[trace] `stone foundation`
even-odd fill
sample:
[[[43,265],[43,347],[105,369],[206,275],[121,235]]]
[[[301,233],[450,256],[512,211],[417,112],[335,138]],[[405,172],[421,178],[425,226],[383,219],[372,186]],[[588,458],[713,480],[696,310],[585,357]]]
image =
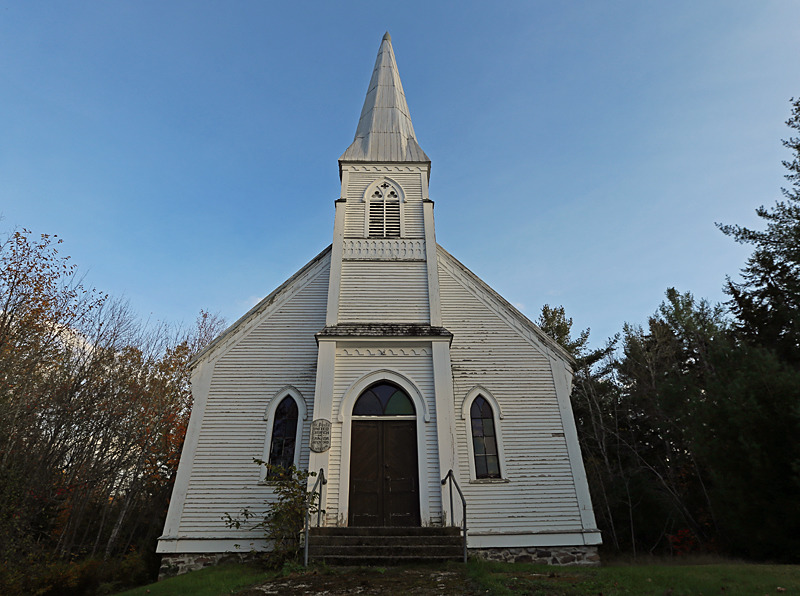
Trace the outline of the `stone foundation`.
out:
[[[600,564],[600,558],[596,546],[581,546],[577,547],[558,547],[554,548],[538,547],[478,548],[469,548],[469,555],[492,561],[519,563],[538,563],[554,565],[569,565],[596,566]],[[197,553],[163,554],[158,579],[159,580],[227,562],[251,562],[263,556],[264,553],[255,552],[237,553]]]
[[[596,546],[578,546],[574,547],[521,547],[469,549],[469,554],[486,560],[495,561],[521,563],[540,563],[554,565],[569,565],[596,566],[600,564],[600,558]]]
[[[264,555],[263,553],[253,552],[240,553],[228,552],[226,553],[193,553],[171,554],[163,554],[161,560],[161,565],[159,570],[158,581],[171,577],[222,563],[233,562],[241,563],[253,561]]]

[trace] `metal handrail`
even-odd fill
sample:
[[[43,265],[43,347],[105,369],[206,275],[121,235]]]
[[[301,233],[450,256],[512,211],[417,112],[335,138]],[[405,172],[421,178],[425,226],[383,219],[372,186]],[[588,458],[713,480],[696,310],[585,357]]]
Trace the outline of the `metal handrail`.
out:
[[[467,504],[462,491],[455,477],[452,469],[450,469],[444,479],[440,480],[443,487],[449,479],[450,499],[450,506],[451,526],[454,520],[453,499],[453,487],[454,485],[461,499],[463,515],[462,520],[463,548],[463,562],[467,563]],[[447,521],[445,517],[445,525],[447,525]]]
[[[317,527],[319,527],[321,522],[321,515],[323,512],[321,508],[322,496],[322,485],[327,485],[327,480],[324,473],[324,468],[321,468],[317,476],[317,479],[312,489],[307,495],[305,513],[304,536],[304,566],[308,567],[309,545],[309,527],[310,509],[314,502],[318,487],[319,487],[319,497],[317,501]]]

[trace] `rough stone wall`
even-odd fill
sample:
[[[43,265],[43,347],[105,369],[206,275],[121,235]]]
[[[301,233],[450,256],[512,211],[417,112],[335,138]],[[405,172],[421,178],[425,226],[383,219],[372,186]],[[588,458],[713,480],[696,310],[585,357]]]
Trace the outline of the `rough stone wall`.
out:
[[[158,579],[160,581],[164,579],[218,564],[230,562],[250,562],[264,555],[262,553],[252,552],[242,553],[229,553],[202,553],[166,554],[162,555]]]
[[[495,548],[469,549],[469,554],[486,560],[521,563],[540,563],[554,565],[569,565],[596,566],[600,564],[600,557],[595,546],[549,548],[539,547]],[[226,562],[248,562],[263,556],[263,553],[250,552],[246,553],[208,553],[166,554],[162,555],[158,580],[160,580]]]
[[[524,563],[541,563],[553,565],[571,565],[596,566],[600,564],[600,558],[596,546],[578,546],[576,547],[556,547],[552,548],[542,547],[492,548],[469,549],[469,553],[477,557],[493,561]]]

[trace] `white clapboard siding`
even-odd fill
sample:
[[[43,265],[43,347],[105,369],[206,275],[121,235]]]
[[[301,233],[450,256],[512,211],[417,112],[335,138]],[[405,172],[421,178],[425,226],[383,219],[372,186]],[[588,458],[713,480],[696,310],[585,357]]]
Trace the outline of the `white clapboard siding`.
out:
[[[414,354],[400,355],[380,355],[380,351],[397,354],[398,350],[379,346],[370,346],[370,349],[339,349],[336,354],[333,407],[334,417],[329,462],[326,509],[328,524],[347,524],[344,516],[345,506],[339,502],[341,475],[341,463],[345,457],[349,460],[350,454],[342,454],[342,436],[344,424],[336,420],[340,404],[347,391],[357,380],[374,371],[385,369],[399,373],[411,381],[425,398],[431,420],[423,424],[425,431],[425,453],[418,453],[419,468],[426,471],[430,516],[434,521],[441,520],[441,496],[434,388],[432,364],[430,347],[413,349]],[[428,525],[431,520],[422,519],[423,524]],[[417,416],[422,416],[422,412],[417,412]]]
[[[403,238],[424,238],[423,204],[421,201],[409,202],[404,203],[402,207],[403,211]],[[347,201],[345,213],[345,237],[352,238],[360,238],[365,237],[365,209],[366,203],[360,200]]]
[[[427,267],[425,262],[345,261],[342,266],[338,320],[343,323],[359,322],[428,323],[430,319],[429,308]]]
[[[403,172],[398,172],[394,167],[384,168],[373,166],[367,171],[350,171],[345,198],[349,201],[363,199],[368,186],[376,180],[386,177],[400,185],[407,201],[421,201],[423,197],[419,170]]]
[[[501,313],[501,308],[464,273],[459,275],[460,266],[440,251],[439,279],[443,324],[454,336],[451,353],[456,413],[456,440],[461,482],[468,504],[471,533],[508,533],[582,530],[580,513],[549,359],[527,338],[510,325]],[[504,445],[505,469],[500,472],[508,482],[485,484],[471,482],[468,442],[471,438],[468,421],[461,418],[461,406],[465,397],[477,385],[486,388],[499,403],[504,415],[499,425]]]
[[[407,173],[385,172],[368,171],[370,172],[350,172],[348,187],[346,192],[345,227],[344,237],[365,237],[365,207],[364,194],[371,183],[385,176],[390,178],[401,186],[404,197],[403,210],[404,238],[419,238],[424,237],[424,229],[421,178],[419,172]]]
[[[216,361],[180,525],[180,534],[186,537],[259,536],[258,532],[234,531],[225,527],[222,518],[226,513],[237,514],[243,507],[263,512],[265,500],[273,497],[269,487],[259,483],[260,469],[252,458],[264,458],[267,426],[264,416],[270,399],[283,387],[290,385],[302,393],[310,419],[297,421],[302,427],[300,468],[308,466],[308,444],[316,374],[317,350],[314,334],[324,327],[330,262],[329,257],[309,278],[296,281],[303,286],[285,288],[293,295],[273,310],[266,311],[246,335],[239,339]]]
[[[403,215],[404,221],[404,232],[403,236],[407,238],[421,238],[425,236],[424,231],[424,226],[423,203],[420,201],[407,201],[403,207],[404,211]]]
[[[345,205],[345,237],[350,237],[361,238],[365,237],[365,216],[366,202],[359,199],[350,199]]]

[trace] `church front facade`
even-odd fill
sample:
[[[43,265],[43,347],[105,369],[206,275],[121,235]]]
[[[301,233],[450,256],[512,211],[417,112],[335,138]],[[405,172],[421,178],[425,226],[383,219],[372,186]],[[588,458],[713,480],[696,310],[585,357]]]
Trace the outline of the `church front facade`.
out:
[[[460,500],[451,508],[448,490],[441,482],[451,469],[468,502],[468,548],[473,552],[496,558],[594,563],[600,536],[596,526],[569,399],[572,377],[571,358],[560,346],[435,242],[433,202],[429,198],[430,161],[417,142],[388,34],[383,38],[353,143],[340,158],[341,196],[335,203],[334,242],[208,346],[194,361],[192,383],[194,406],[159,551],[167,561],[220,558],[225,553],[269,548],[259,532],[229,529],[222,518],[246,508],[261,512],[273,495],[269,479],[254,458],[324,473],[327,479],[321,505],[327,526],[434,526],[461,520]]]

